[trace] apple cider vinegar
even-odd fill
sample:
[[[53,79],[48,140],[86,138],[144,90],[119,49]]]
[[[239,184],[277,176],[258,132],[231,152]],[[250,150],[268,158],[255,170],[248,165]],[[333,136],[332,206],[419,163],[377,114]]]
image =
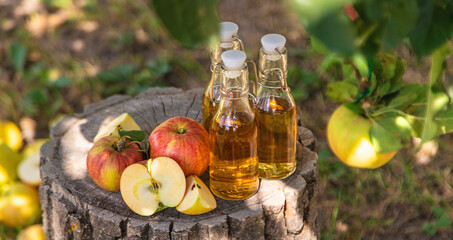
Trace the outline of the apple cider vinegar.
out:
[[[256,121],[259,134],[258,141],[259,171],[260,177],[270,179],[278,179],[291,174],[296,168],[296,150],[297,128],[296,130],[297,121],[296,108],[288,100],[280,98],[272,99],[260,99],[257,104],[255,109]]]
[[[259,135],[258,142],[259,177],[266,179],[282,179],[291,175],[296,170],[296,162],[297,116],[295,103],[286,82],[287,64],[287,54],[285,46],[286,40],[282,35],[276,34],[269,34],[264,36],[261,40],[263,46],[260,51],[259,58],[259,86],[254,109],[256,117],[256,121]]]
[[[234,23],[230,22],[220,22],[220,41],[215,48],[211,50],[211,64],[210,68],[211,72],[211,78],[203,94],[202,109],[202,124],[205,129],[209,132],[210,125],[213,117],[216,112],[217,112],[220,99],[220,95],[219,91],[220,85],[220,72],[221,54],[229,50],[244,50],[243,44],[237,35],[238,30],[238,26]]]
[[[246,53],[236,50],[231,50],[222,54],[223,65],[221,71],[221,77],[220,100],[218,110],[212,120],[209,133],[210,139],[210,186],[212,193],[221,198],[229,200],[243,200],[255,194],[259,189],[258,167],[257,146],[258,136],[254,113],[250,105],[249,98],[248,71],[245,63]]]
[[[214,194],[224,199],[231,200],[239,200],[247,198],[253,195],[258,189],[258,169],[257,146],[257,130],[253,116],[246,114],[238,114],[234,116],[227,114],[222,114],[213,121],[210,136],[210,141],[214,147],[211,151],[210,180],[211,189]]]

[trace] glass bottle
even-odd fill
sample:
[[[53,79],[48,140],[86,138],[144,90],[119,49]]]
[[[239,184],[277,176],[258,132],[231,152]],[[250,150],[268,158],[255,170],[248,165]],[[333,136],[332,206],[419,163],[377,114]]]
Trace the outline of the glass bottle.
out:
[[[297,115],[295,102],[286,83],[287,69],[287,51],[285,47],[286,40],[285,37],[279,34],[267,34],[261,38],[262,47],[259,53],[259,84],[255,107],[256,121],[259,135],[258,142],[259,177],[266,179],[282,179],[288,177],[295,171],[296,166]]]
[[[213,118],[210,129],[210,187],[212,192],[218,197],[229,200],[240,200],[245,199],[255,194],[258,190],[259,186],[258,169],[257,146],[257,129],[255,121],[255,116],[249,102],[249,90],[248,69],[245,63],[246,55],[243,51],[231,50],[222,54],[222,58],[223,62],[220,75],[221,79],[220,96],[219,108]]]
[[[211,63],[210,67],[211,73],[211,78],[203,94],[202,111],[202,124],[209,134],[209,129],[212,118],[216,112],[218,108],[218,104],[220,100],[219,88],[220,86],[220,72],[221,54],[229,50],[244,50],[243,44],[237,35],[238,29],[238,25],[232,22],[221,22],[219,27],[220,27],[220,41],[215,48],[211,50]]]

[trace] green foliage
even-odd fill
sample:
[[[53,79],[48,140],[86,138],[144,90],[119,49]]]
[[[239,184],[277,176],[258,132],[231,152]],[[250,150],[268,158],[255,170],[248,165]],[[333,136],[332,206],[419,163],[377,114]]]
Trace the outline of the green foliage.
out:
[[[176,39],[179,43],[185,47],[194,48],[210,41],[217,37],[219,20],[216,11],[218,0],[194,0],[190,1],[186,0],[181,1],[179,0],[150,0],[152,7],[171,36]]]
[[[446,214],[445,210],[437,206],[433,208],[433,213],[435,217],[436,218],[434,222],[428,222],[423,225],[423,230],[431,236],[437,235],[436,234],[439,229],[443,229],[450,228],[452,224],[451,220],[447,213]]]
[[[328,55],[320,67],[334,80],[328,85],[326,93],[332,100],[344,103],[356,103],[362,107],[362,112],[374,122],[370,131],[370,139],[377,152],[390,152],[410,145],[410,136],[423,138],[421,144],[439,135],[453,131],[453,110],[450,106],[450,98],[444,86],[442,78],[445,64],[445,60],[450,48],[446,45],[434,53],[431,71],[430,85],[422,84],[411,84],[403,85],[402,80],[406,64],[405,60],[400,58],[393,54],[379,54],[369,60],[369,67],[365,66],[360,57],[350,59],[339,57],[335,54]],[[364,69],[370,69],[371,78],[363,77]]]
[[[450,54],[450,49],[448,43],[442,47],[437,49],[432,56],[432,60],[430,76],[430,87],[428,93],[425,121],[423,127],[423,131],[421,137],[421,141],[420,145],[433,138],[441,134],[448,132],[453,131],[453,129],[445,129],[445,125],[443,125],[435,121],[435,116],[444,111],[446,107],[450,104],[451,100],[448,94],[444,85],[443,78],[444,71],[445,67],[445,61],[446,57]],[[453,118],[451,118],[449,125],[453,124]]]
[[[419,17],[413,29],[409,34],[410,43],[416,54],[421,57],[429,55],[437,48],[443,44],[451,38],[453,33],[453,1],[439,1],[417,0],[420,11]]]
[[[359,53],[369,58],[380,52],[386,52],[399,45],[404,39],[409,37],[410,43],[418,57],[423,57],[428,55],[451,38],[453,33],[453,1],[412,0],[359,0],[353,1],[353,5],[348,5],[351,1],[319,0],[298,1],[290,0],[290,5],[298,15],[301,22],[310,34],[315,37],[316,41],[313,45],[317,46],[321,45],[331,51],[349,57]]]
[[[312,72],[294,65],[291,65],[288,70],[288,76],[287,81],[290,88],[292,96],[297,100],[303,100],[307,99],[310,95],[310,93],[317,91],[321,88],[321,81],[318,74]]]
[[[357,50],[353,40],[356,38],[356,34],[347,16],[338,10],[342,8],[343,4],[350,2],[346,0],[314,0],[312,1],[291,1],[291,7],[297,14],[302,23],[310,33],[311,35],[320,40],[320,43],[330,50],[336,52],[347,55],[351,55]]]
[[[13,43],[10,45],[9,54],[9,59],[14,68],[15,71],[19,73],[23,72],[27,53],[27,49],[23,44],[19,43]]]
[[[389,152],[393,151],[398,150],[405,146],[410,142],[411,132],[411,126],[407,120],[403,117],[399,116],[395,113],[388,113],[382,118],[374,121],[371,128],[369,135],[370,135],[370,139],[374,147],[377,152]]]
[[[121,138],[124,137],[128,138],[130,140],[136,142],[134,141],[140,142],[144,140],[146,136],[145,132],[144,131],[136,130],[128,131],[118,130],[118,133]]]
[[[168,86],[168,83],[163,81],[163,77],[173,69],[166,60],[162,60],[160,61],[148,61],[143,67],[136,64],[126,64],[117,66],[98,73],[95,77],[102,85],[109,86],[101,88],[101,96],[109,96],[115,94],[123,94],[134,95],[146,91],[149,87]]]

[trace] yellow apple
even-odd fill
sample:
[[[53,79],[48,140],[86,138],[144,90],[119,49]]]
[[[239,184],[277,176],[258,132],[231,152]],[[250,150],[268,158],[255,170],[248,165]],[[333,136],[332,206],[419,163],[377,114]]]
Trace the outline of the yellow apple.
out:
[[[167,157],[160,157],[130,165],[122,173],[120,181],[120,189],[122,197],[128,207],[137,214],[144,216],[149,216],[167,207],[175,207],[180,203],[184,196],[186,185],[186,181],[184,173],[178,163],[172,159]]]
[[[108,123],[107,125],[100,128],[96,136],[94,137],[93,142],[95,142],[102,138],[106,136],[119,136],[118,130],[128,131],[135,130],[141,130],[141,129],[134,120],[128,113],[124,113],[119,116]]]
[[[23,227],[36,223],[41,217],[41,212],[39,196],[38,192],[36,189],[19,182],[15,182],[4,186],[1,190],[0,197],[0,222],[12,228]]]
[[[211,211],[217,207],[216,201],[214,197],[209,189],[198,177],[194,175],[189,175],[186,180],[186,189],[184,197],[180,204],[176,208],[179,212],[190,215],[196,215],[205,213]]]
[[[18,164],[20,161],[20,155],[16,152],[11,149],[4,143],[0,143],[0,185],[14,180],[17,179],[17,168]]]
[[[18,151],[22,145],[22,135],[20,130],[17,125],[12,122],[3,120],[0,120],[0,142],[3,142],[14,151]]]
[[[381,166],[388,162],[396,153],[396,151],[381,153],[376,152],[370,140],[369,132],[371,128],[372,124],[370,120],[352,111],[344,105],[342,105],[335,110],[328,123],[327,130],[327,137],[330,148],[341,161],[348,165],[353,167],[373,169]]]
[[[17,237],[17,240],[46,240],[46,238],[45,233],[44,233],[42,224],[36,224],[28,227],[21,231]]]

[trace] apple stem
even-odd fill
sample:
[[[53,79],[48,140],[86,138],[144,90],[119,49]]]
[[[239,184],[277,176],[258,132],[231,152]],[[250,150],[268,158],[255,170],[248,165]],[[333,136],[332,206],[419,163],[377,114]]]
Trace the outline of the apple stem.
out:
[[[126,141],[122,138],[118,141],[117,146],[117,148],[118,152],[122,152],[122,151],[126,146]]]
[[[178,134],[179,133],[180,134],[184,134],[186,132],[184,128],[179,128]]]

